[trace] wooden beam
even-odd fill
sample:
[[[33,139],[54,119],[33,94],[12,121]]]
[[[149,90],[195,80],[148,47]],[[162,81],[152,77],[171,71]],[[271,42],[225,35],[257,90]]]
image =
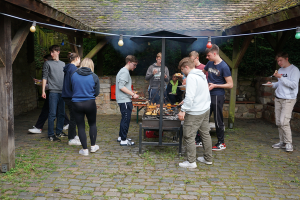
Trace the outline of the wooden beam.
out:
[[[229,109],[229,113],[228,124],[229,128],[233,128],[234,127],[235,115],[236,96],[237,82],[238,71],[238,67],[233,67],[232,70],[233,87],[230,91],[230,96]],[[233,53],[232,58],[233,66],[237,66],[235,65],[238,59],[239,45],[239,39],[238,37],[234,37],[233,49]]]
[[[224,52],[220,49],[219,50],[219,54],[222,59],[222,61],[223,59],[225,63],[226,62],[229,67],[232,68],[233,68],[233,64],[230,58],[227,57]]]
[[[93,58],[107,43],[107,41],[105,40],[101,40],[85,57],[86,58]]]
[[[68,40],[70,44],[70,47],[72,51],[73,52],[77,53],[79,55],[77,46],[72,44],[76,44],[75,38],[69,35],[66,36],[68,36]]]
[[[0,46],[0,59],[1,63],[0,61],[0,67],[5,67],[5,57],[4,53],[1,48]]]
[[[285,25],[287,25],[287,21],[290,21],[292,23],[296,22],[298,18],[299,19],[300,15],[300,5],[298,5],[291,8],[285,9],[281,11],[262,17],[258,19],[254,20],[229,28],[225,31],[227,35],[235,34],[246,33],[252,30],[254,32],[259,32],[259,28],[267,27],[267,29],[264,29],[269,31],[284,28],[293,27],[295,26],[288,25],[288,27]],[[299,20],[298,22],[299,25]]]
[[[19,1],[21,0],[4,0],[7,2],[14,5],[33,12],[38,13],[44,16],[46,21],[48,17],[49,18],[54,19],[60,22],[68,25],[72,27],[84,30],[91,30],[91,28],[90,27],[75,19],[67,15],[48,5],[40,1],[25,0]]]
[[[237,56],[237,60],[235,61],[233,69],[234,68],[238,68],[239,64],[240,64],[245,53],[248,48],[249,45],[253,37],[253,35],[249,35],[251,36],[246,36],[246,38],[244,40],[242,47]]]
[[[0,109],[0,148],[1,148],[0,152],[1,156],[0,158],[1,162],[1,166],[0,170],[5,173],[15,167],[15,154],[14,131],[14,122],[13,99],[13,83],[12,79],[13,75],[12,70],[11,37],[11,18],[0,15],[0,46],[3,51],[5,58],[5,67],[0,67],[0,100],[1,104]]]
[[[27,22],[24,22],[19,29],[15,35],[12,41],[12,47],[11,45],[12,53],[12,63],[13,63],[16,57],[24,42],[26,38],[30,31],[31,24]]]

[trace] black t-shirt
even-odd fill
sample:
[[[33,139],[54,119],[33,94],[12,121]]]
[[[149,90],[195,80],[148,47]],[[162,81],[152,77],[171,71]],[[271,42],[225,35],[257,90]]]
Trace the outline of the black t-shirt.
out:
[[[231,76],[231,74],[229,66],[223,61],[222,60],[220,64],[215,65],[213,61],[209,61],[206,65],[204,69],[208,72],[208,83],[221,84],[225,84],[226,82],[225,78],[223,77],[227,77]],[[225,90],[222,88],[215,88],[210,91],[211,96],[212,95],[223,95],[225,94]]]

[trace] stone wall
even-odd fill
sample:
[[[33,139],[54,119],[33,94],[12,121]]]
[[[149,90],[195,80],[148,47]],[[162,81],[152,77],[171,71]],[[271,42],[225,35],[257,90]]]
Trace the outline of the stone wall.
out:
[[[115,84],[115,76],[108,76],[104,77],[99,77],[100,83],[100,95],[96,98],[97,110],[97,114],[120,114],[118,105],[115,100],[110,100],[110,87]],[[262,112],[263,106],[260,104],[236,104],[235,113],[235,118],[262,118]],[[132,83],[135,90],[145,94],[146,97],[148,97],[148,91],[147,93],[148,85],[148,81],[145,80],[144,76],[132,76]],[[254,84],[248,80],[241,80],[239,84],[239,91],[244,92],[247,94],[246,91],[247,88],[254,88],[250,91],[255,91],[254,87],[250,84]],[[223,112],[224,118],[228,118],[229,114],[229,105],[224,103]],[[252,101],[253,93],[251,92],[248,96],[250,101]],[[136,115],[136,108],[134,108],[132,115]],[[139,113],[139,115],[143,115],[144,111],[142,109]]]
[[[255,78],[238,78],[237,84],[236,95],[245,95],[244,101],[247,101],[258,102],[256,96],[256,91],[255,84],[257,81],[257,79]],[[228,100],[230,99],[230,89],[225,89],[225,99]]]

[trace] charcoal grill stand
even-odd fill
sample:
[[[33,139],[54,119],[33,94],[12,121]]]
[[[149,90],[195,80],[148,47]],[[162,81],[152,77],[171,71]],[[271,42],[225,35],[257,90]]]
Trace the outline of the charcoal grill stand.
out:
[[[131,37],[130,39],[135,42],[138,43],[143,43],[157,40],[161,39],[162,43],[161,74],[160,81],[161,79],[160,88],[160,113],[159,126],[157,127],[152,127],[142,126],[142,124],[140,124],[139,147],[139,151],[141,154],[141,150],[142,144],[154,145],[170,145],[174,146],[175,145],[179,145],[179,153],[181,153],[181,144],[182,136],[181,125],[178,129],[178,127],[172,127],[167,128],[167,129],[163,127],[163,115],[164,85],[165,63],[165,42],[166,38],[170,40],[173,40],[181,42],[189,43],[193,43],[197,39],[189,36],[171,32],[167,31],[160,31],[158,32],[142,35],[147,37]],[[179,139],[179,144],[173,143],[162,143],[162,134],[163,130],[176,130],[180,132],[179,137],[181,137],[180,141]],[[148,143],[144,142],[142,143],[142,129],[147,130],[159,130],[159,142],[157,143],[148,142]]]
[[[139,126],[139,154],[143,153],[142,152],[142,145],[163,146],[161,145],[168,146],[176,146],[180,147],[178,149],[179,156],[181,156],[182,150],[182,126],[176,127],[161,127],[163,128],[158,127],[143,125],[143,123],[140,123]],[[145,131],[158,131],[156,130],[169,131],[176,131],[179,138],[179,142],[177,143],[162,143],[161,141],[157,142],[143,142],[142,137],[143,139],[143,134],[145,137]],[[162,138],[160,134],[159,136],[160,140]]]

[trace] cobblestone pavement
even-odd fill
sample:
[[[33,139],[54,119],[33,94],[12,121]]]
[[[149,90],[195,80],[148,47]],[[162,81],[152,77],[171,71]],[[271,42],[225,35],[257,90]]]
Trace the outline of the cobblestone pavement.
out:
[[[289,153],[281,149],[272,149],[271,145],[278,142],[278,134],[276,126],[263,120],[236,120],[235,128],[225,132],[227,149],[219,152],[213,152],[213,165],[205,165],[197,161],[197,169],[184,169],[179,167],[178,163],[186,159],[185,155],[179,157],[177,153],[178,147],[143,146],[143,155],[138,155],[138,145],[122,147],[116,141],[118,134],[120,115],[97,116],[98,137],[96,144],[100,145],[100,150],[85,157],[78,154],[81,146],[68,146],[66,137],[60,142],[47,142],[47,125],[46,123],[42,134],[28,134],[27,129],[34,125],[40,110],[36,110],[15,118],[16,168],[9,173],[0,175],[0,195],[2,199],[35,199],[39,200],[50,199],[186,199],[224,200],[277,199],[300,199],[300,156],[299,152],[300,146],[300,133],[293,132],[294,151]],[[138,126],[134,115],[131,122],[129,137],[138,143]],[[164,133],[164,140],[172,140],[172,133]],[[197,156],[202,156],[203,148],[197,148]],[[215,132],[211,132],[213,143],[217,141]]]

